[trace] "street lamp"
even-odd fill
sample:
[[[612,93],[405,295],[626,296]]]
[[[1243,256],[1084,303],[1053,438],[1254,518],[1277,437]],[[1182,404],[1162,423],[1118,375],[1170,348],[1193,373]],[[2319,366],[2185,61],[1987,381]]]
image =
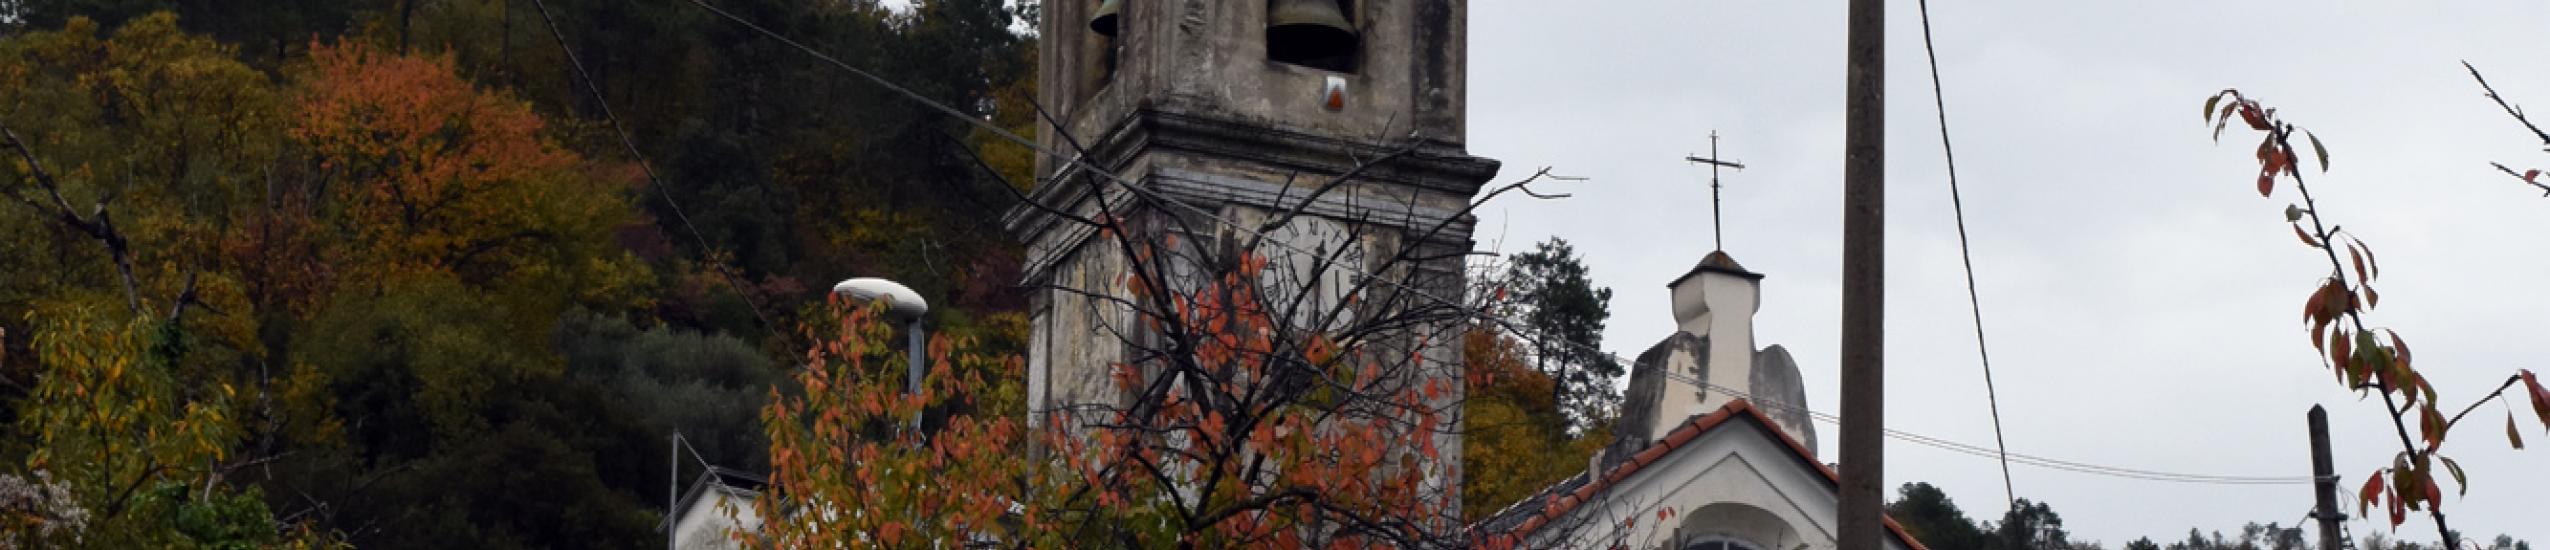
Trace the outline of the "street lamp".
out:
[[[883,278],[853,278],[837,283],[832,292],[849,299],[862,302],[882,300],[886,302],[889,315],[907,322],[909,368],[908,369],[907,390],[911,395],[920,395],[925,368],[924,359],[924,337],[921,320],[929,308],[921,296],[904,285]],[[913,428],[917,431],[921,421],[917,410],[912,420]]]

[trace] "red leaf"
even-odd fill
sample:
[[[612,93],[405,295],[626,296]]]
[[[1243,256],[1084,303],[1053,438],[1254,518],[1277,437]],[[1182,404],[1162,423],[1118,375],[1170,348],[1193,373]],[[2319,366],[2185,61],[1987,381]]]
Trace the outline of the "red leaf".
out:
[[[2240,114],[2245,122],[2254,129],[2264,131],[2270,129],[2264,113],[2254,102],[2243,101],[2239,108]]]
[[[2509,411],[2508,420],[2506,426],[2506,433],[2513,448],[2519,450],[2524,448],[2523,440],[2520,436],[2516,422]]]
[[[2422,485],[2425,500],[2430,509],[2440,511],[2441,499],[2439,484],[2430,479],[2428,482]]]
[[[2361,253],[2354,244],[2349,244],[2348,249],[2349,255],[2358,276],[2359,281],[2364,282],[2369,282],[2371,281],[2364,258]]]
[[[2523,179],[2529,183],[2536,183],[2536,178],[2543,172],[2537,168],[2525,171]]]
[[[2299,239],[2307,245],[2317,249],[2322,246],[2320,241],[2305,231],[2297,223],[2292,225],[2293,230]],[[2266,189],[2266,184],[2268,180],[2263,177],[2261,186],[2262,194]]]
[[[2420,408],[2421,414],[2421,430],[2423,438],[2430,449],[2440,445],[2445,436],[2448,425],[2446,420],[2435,407],[2431,401]],[[2413,392],[2403,392],[2413,394]]]
[[[2390,524],[2393,531],[2395,531],[2398,525],[2405,523],[2406,509],[2406,501],[2394,493],[2389,501]]]
[[[2533,372],[2527,369],[2519,372],[2521,377],[2528,387],[2535,410],[2541,421],[2546,427],[2550,427],[2550,389],[2546,389],[2537,379]]]
[[[2378,470],[2369,476],[2359,493],[2359,515],[2364,515],[2369,511],[2369,506],[2379,498],[2384,488],[2382,473]]]

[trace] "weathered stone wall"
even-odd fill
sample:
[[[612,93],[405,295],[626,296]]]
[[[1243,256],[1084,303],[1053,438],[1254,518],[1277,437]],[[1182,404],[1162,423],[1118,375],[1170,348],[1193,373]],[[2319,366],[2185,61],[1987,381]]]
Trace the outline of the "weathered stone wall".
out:
[[[1815,424],[1808,412],[1804,386],[1798,365],[1783,346],[1774,344],[1754,354],[1750,375],[1752,401],[1785,432],[1802,443],[1811,454],[1819,452]]]
[[[1385,304],[1389,293],[1422,292],[1416,302],[1457,301],[1462,298],[1462,253],[1472,250],[1472,217],[1463,210],[1499,165],[1465,152],[1466,0],[1349,0],[1350,14],[1362,39],[1349,71],[1332,71],[1271,61],[1265,54],[1266,0],[1149,0],[1124,2],[1118,36],[1110,43],[1086,26],[1097,0],[1045,3],[1037,99],[1064,122],[1039,126],[1036,138],[1052,155],[1038,155],[1035,204],[1085,217],[1112,213],[1153,229],[1148,238],[1192,230],[1185,238],[1231,238],[1232,226],[1253,227],[1261,214],[1293,208],[1355,228],[1371,262],[1382,262],[1408,248],[1407,257],[1434,258],[1376,274],[1395,282],[1375,287],[1365,301]],[[1130,311],[1079,295],[1088,291],[1123,296],[1124,257],[1090,229],[1038,208],[1023,206],[1006,214],[1001,222],[1027,244],[1024,279],[1036,308],[1031,329],[1030,402],[1039,410],[1079,403],[1115,403],[1111,366],[1128,356],[1120,329],[1135,321]],[[1461,395],[1458,326],[1412,326],[1403,338],[1374,339],[1425,345],[1412,354],[1426,359],[1416,375],[1444,381],[1450,389],[1439,404],[1456,408]],[[1350,184],[1315,199],[1306,199],[1318,186],[1396,151],[1404,154],[1361,170]],[[1427,465],[1447,493],[1457,491],[1457,458]],[[1331,77],[1346,83],[1342,110],[1325,110],[1321,90]],[[1442,457],[1459,457],[1458,434],[1433,434]],[[1138,192],[1114,182],[1130,183],[1155,208],[1127,210]]]

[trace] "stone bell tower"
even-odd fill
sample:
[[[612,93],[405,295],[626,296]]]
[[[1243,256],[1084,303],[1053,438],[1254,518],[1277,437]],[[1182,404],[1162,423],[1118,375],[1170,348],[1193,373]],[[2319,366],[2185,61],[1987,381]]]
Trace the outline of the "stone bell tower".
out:
[[[1471,218],[1461,211],[1500,165],[1465,151],[1466,0],[1048,0],[1043,6],[1038,99],[1062,126],[1040,125],[1035,138],[1050,153],[1037,158],[1035,206],[1009,210],[1001,222],[1026,245],[1024,277],[1032,308],[1028,392],[1030,415],[1119,399],[1109,369],[1129,352],[1121,334],[1136,322],[1132,309],[1095,296],[1125,297],[1126,254],[1091,228],[1044,208],[1087,216],[1108,211],[1152,232],[1139,238],[1224,239],[1277,213],[1300,206],[1306,215],[1267,235],[1303,248],[1352,245],[1368,269],[1410,247],[1425,260],[1401,265],[1388,279],[1445,301],[1462,299],[1462,254],[1471,249]],[[1458,334],[1428,335],[1427,372],[1459,388]],[[1367,167],[1343,187],[1303,204],[1312,190],[1370,160],[1404,149],[1411,152]],[[1457,436],[1439,442],[1444,457],[1458,457]],[[1457,480],[1455,458],[1438,467],[1446,480]],[[1126,212],[1125,205],[1146,201],[1153,206]]]

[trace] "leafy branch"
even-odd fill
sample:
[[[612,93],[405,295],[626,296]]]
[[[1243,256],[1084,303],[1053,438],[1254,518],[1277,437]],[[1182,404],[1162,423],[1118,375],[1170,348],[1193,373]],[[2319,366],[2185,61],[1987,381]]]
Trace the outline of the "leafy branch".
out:
[[[2526,383],[2543,426],[2550,426],[2550,395],[2527,369],[2511,376],[2500,387],[2448,419],[2442,414],[2436,390],[2412,361],[2412,351],[2397,331],[2384,327],[2377,332],[2364,315],[2379,304],[2380,295],[2371,285],[2380,276],[2380,265],[2372,247],[2354,234],[2327,223],[2299,168],[2301,160],[2291,138],[2297,131],[2305,137],[2324,173],[2328,166],[2328,150],[2312,133],[2278,118],[2275,110],[2228,88],[2210,97],[2204,105],[2205,120],[2214,124],[2216,141],[2235,116],[2245,125],[2263,135],[2255,151],[2260,167],[2255,186],[2262,197],[2271,196],[2278,182],[2289,178],[2303,202],[2285,207],[2285,215],[2300,242],[2321,252],[2331,271],[2305,301],[2303,314],[2313,344],[2344,388],[2380,394],[2401,448],[2390,465],[2372,473],[2358,494],[2359,514],[2378,501],[2384,504],[2394,528],[2404,522],[2408,511],[2422,511],[2432,518],[2447,548],[2460,548],[2457,533],[2448,527],[2436,472],[2439,464],[2466,494],[2469,480],[2456,461],[2439,453],[2452,427],[2479,405],[2500,398],[2517,380]],[[2520,436],[2509,413],[2508,435],[2514,447],[2521,449]],[[2412,439],[2407,427],[2414,414],[2420,435]],[[2342,262],[2336,251],[2342,244],[2348,257]],[[2521,112],[2508,105],[2507,111],[2522,120]]]

